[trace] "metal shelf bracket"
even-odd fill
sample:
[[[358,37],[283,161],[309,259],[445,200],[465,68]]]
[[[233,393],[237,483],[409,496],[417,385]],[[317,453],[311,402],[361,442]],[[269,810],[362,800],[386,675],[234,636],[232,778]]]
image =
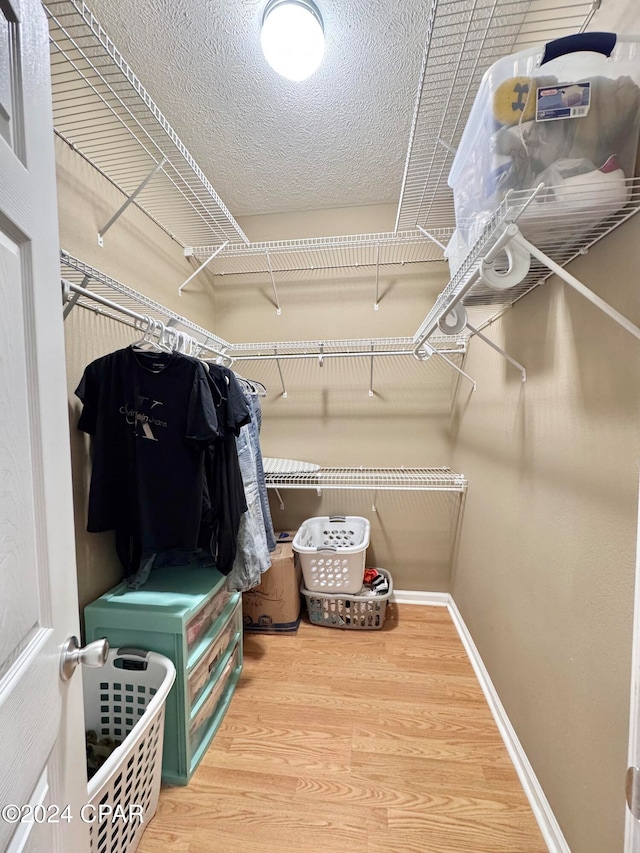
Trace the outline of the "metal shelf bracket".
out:
[[[374,397],[373,379],[374,363],[374,346],[372,343],[371,349],[371,353],[370,376],[370,383],[368,395],[370,397]]]
[[[277,349],[274,348],[274,354],[278,371],[279,373],[280,379],[282,386],[282,396],[285,400],[288,396],[285,384],[278,354]]]
[[[441,242],[431,233],[416,223],[416,229],[426,237],[442,249],[443,253],[446,249],[446,246]]]
[[[184,288],[189,283],[223,250],[227,245],[229,241],[226,241],[207,258],[181,285],[178,290],[178,294],[181,295]]]
[[[640,329],[623,315],[604,300],[588,288],[578,279],[572,275],[524,237],[517,226],[511,225],[508,230],[515,229],[511,239],[518,245],[525,249],[534,257],[604,313],[640,341]]]
[[[274,295],[276,309],[276,313],[279,317],[282,312],[280,304],[276,285],[270,255],[267,250],[266,256],[271,283]],[[286,398],[286,393],[284,395]]]
[[[475,393],[478,384],[471,377],[440,351],[429,345],[426,340],[422,340],[415,348],[413,352],[414,357],[420,361],[427,361],[432,355],[436,354],[440,357],[456,371],[465,378],[472,384],[472,389]]]
[[[65,303],[63,309],[63,322],[67,318],[75,306],[81,294],[77,291],[73,291],[68,281],[64,280],[62,282],[63,294],[63,303]],[[80,286],[86,288],[91,278],[85,275]]]
[[[146,177],[126,200],[106,224],[98,233],[98,245],[103,248],[104,242],[104,236],[112,226],[120,217],[128,207],[145,188],[157,173],[161,169],[167,161],[167,157],[163,157]]]

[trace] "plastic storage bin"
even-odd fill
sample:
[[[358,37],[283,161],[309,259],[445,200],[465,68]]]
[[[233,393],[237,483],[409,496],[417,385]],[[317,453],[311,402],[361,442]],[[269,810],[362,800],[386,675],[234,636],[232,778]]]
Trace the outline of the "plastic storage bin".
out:
[[[345,629],[368,630],[380,629],[383,625],[386,613],[387,604],[393,592],[393,585],[390,573],[382,569],[377,570],[387,578],[389,587],[388,592],[382,595],[354,595],[311,592],[303,586],[300,591],[306,600],[310,621],[314,624]]]
[[[94,730],[100,739],[106,736],[122,742],[88,782],[88,801],[93,808],[90,813],[96,820],[90,824],[90,853],[132,853],[137,847],[143,832],[156,811],[161,781],[165,703],[176,674],[173,663],[162,655],[140,650],[123,648],[110,651],[105,667],[83,669],[85,724],[87,730]],[[114,814],[124,814],[125,818],[111,819]],[[101,807],[106,817],[99,821]]]
[[[366,518],[349,516],[332,516],[328,517],[316,517],[305,520],[295,535],[292,545],[293,549],[299,556],[305,586],[309,591],[355,593],[361,590],[365,564],[365,553],[370,541],[370,523]]]
[[[510,189],[516,199],[525,200],[526,192],[542,182],[546,185],[518,222],[523,232],[535,243],[536,229],[542,229],[551,216],[562,217],[563,227],[575,222],[575,233],[583,233],[619,209],[628,201],[628,185],[624,180],[633,177],[640,124],[640,36],[618,36],[608,33],[586,33],[564,38],[506,57],[493,64],[483,77],[451,169],[448,181],[453,190],[458,238],[470,248]]]
[[[166,702],[162,781],[171,784],[187,784],[215,735],[230,703],[242,669],[242,626],[241,593],[228,593],[225,588],[226,578],[215,570],[191,566],[156,568],[142,589],[132,590],[120,584],[86,607],[84,611],[86,642],[105,636],[113,647],[135,646],[149,649],[170,659],[176,667],[176,680]],[[195,715],[204,701],[213,711],[198,732],[197,748],[189,730]],[[233,658],[235,665],[221,694],[217,688],[228,663]],[[207,702],[214,693],[218,701]]]

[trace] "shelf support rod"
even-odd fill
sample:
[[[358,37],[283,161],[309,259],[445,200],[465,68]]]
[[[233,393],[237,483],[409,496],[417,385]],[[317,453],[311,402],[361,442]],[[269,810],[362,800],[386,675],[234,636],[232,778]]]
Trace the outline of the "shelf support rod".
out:
[[[537,259],[589,301],[637,339],[640,340],[640,329],[576,278],[555,262],[551,258],[522,236],[517,226],[512,226],[517,229],[517,234],[512,238],[518,243],[529,251],[531,255]]]
[[[71,295],[67,303],[63,309],[63,321],[66,319],[73,309],[81,295],[79,291],[70,290]],[[90,281],[90,276],[85,275],[81,283],[81,288],[85,289]]]
[[[280,316],[282,312],[280,304],[273,271],[271,262],[270,253],[266,251],[266,255],[271,282],[272,287],[274,295],[276,310],[277,315]],[[286,393],[283,395],[286,396]]]
[[[444,141],[442,138],[438,137],[436,142],[441,145],[445,149],[455,156],[457,152],[457,149]]]
[[[487,344],[521,372],[522,378],[522,382],[526,382],[526,368],[520,363],[513,358],[500,347],[492,341],[481,332],[469,323],[467,323],[465,327]]]
[[[120,217],[128,207],[145,188],[157,173],[164,165],[168,159],[164,157],[152,170],[149,174],[126,200],[118,210],[98,233],[98,245],[103,248],[103,238],[107,232]]]
[[[181,296],[184,288],[228,245],[229,241],[227,240],[212,253],[180,286],[177,293]]]
[[[277,498],[279,502],[279,506],[282,511],[285,507],[283,499],[279,490],[279,489],[275,488],[274,490]]]
[[[416,224],[416,229],[435,244],[442,249],[443,253],[446,249],[446,246],[442,243],[433,235],[425,229],[418,224]]]
[[[282,386],[283,392],[282,394],[283,398],[287,398],[288,394],[286,389],[280,362],[276,348],[274,348],[274,352],[277,368],[279,373],[280,379]]]
[[[472,388],[475,393],[477,387],[477,383],[442,352],[432,347],[424,338],[414,349],[413,354],[416,359],[422,362],[426,361],[436,353],[455,370],[472,384]],[[420,353],[421,348],[425,350],[423,354]]]
[[[371,353],[370,376],[370,383],[368,395],[370,397],[374,396],[373,382],[374,360],[374,346],[372,343],[371,348]]]
[[[460,368],[451,360],[441,352],[434,348],[433,353],[437,354],[455,370],[462,376],[468,380],[472,385],[472,389],[475,393],[477,387],[477,383],[466,373]]]
[[[376,267],[376,290],[374,306],[374,310],[377,311],[379,310],[379,262],[380,244],[376,243],[375,261]]]

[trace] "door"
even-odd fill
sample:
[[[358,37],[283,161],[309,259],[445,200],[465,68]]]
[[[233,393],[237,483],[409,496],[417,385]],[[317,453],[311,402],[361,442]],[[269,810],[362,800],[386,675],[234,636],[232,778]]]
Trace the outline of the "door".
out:
[[[78,621],[68,423],[62,323],[47,24],[39,0],[0,0],[0,851],[82,852],[88,850],[88,826],[82,822],[80,810],[87,798],[81,675],[63,683],[59,676],[60,649],[67,636],[78,633]]]

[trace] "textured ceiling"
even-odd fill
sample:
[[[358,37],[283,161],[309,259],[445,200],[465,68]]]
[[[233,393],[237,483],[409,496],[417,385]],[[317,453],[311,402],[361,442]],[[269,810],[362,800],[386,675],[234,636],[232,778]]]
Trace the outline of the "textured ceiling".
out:
[[[124,15],[122,0],[88,0],[90,8],[193,155],[234,216],[398,201],[430,4],[425,0],[317,0],[325,23],[326,53],[320,69],[308,80],[296,84],[278,76],[265,62],[258,42],[264,0],[142,0],[128,4]]]

